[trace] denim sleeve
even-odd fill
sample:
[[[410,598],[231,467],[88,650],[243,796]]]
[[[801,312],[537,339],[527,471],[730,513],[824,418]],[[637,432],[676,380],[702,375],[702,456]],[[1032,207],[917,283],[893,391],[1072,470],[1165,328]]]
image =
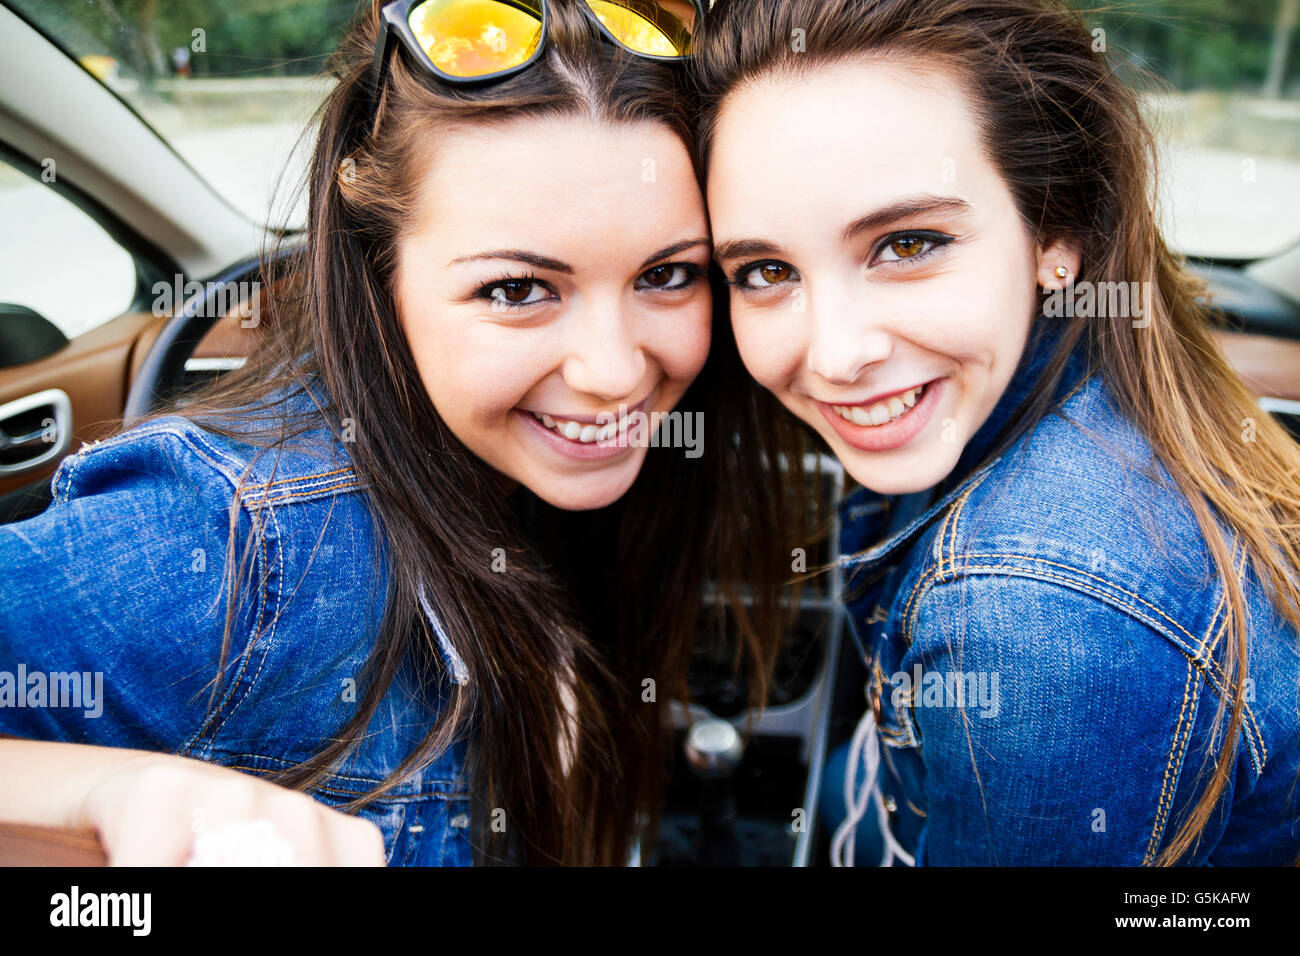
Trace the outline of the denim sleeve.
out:
[[[966,576],[934,586],[920,602],[913,641],[902,664],[915,686],[912,713],[919,733],[927,810],[920,843],[924,863],[936,865],[1144,865],[1175,831],[1171,810],[1183,811],[1192,787],[1177,788],[1180,764],[1183,777],[1193,777],[1203,757],[1214,760],[1204,737],[1181,740],[1198,676],[1183,653],[1158,632],[1116,606],[1058,583],[1025,576]],[[1202,699],[1200,707],[1213,709],[1214,699]]]
[[[4,598],[0,605],[0,732],[21,737],[182,752],[202,727],[214,684],[219,700],[229,693],[257,617],[256,559],[244,571],[243,584],[250,594],[239,601],[231,633],[227,678],[215,680],[227,609],[225,561],[229,550],[233,481],[182,429],[163,429],[111,439],[66,458],[53,478],[54,502],[38,517],[0,527],[0,565],[4,578]],[[250,519],[241,510],[236,523],[235,563],[251,537]]]

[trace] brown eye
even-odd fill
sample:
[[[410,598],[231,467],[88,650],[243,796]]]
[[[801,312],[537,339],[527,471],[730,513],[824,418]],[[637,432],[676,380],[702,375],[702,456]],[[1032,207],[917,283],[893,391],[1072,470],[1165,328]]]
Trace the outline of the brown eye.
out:
[[[752,292],[764,292],[799,280],[798,274],[794,267],[784,262],[771,260],[747,265],[738,270],[730,282],[740,290]]]
[[[543,280],[525,276],[515,277],[503,276],[479,288],[474,294],[475,299],[485,300],[494,312],[508,312],[559,300],[554,291]]]
[[[926,241],[918,237],[903,237],[890,242],[890,250],[900,259],[905,259],[915,257],[925,250]]]
[[[648,285],[658,288],[661,288],[670,284],[675,271],[674,267],[665,265],[652,268],[642,275]]]
[[[503,291],[503,298],[514,305],[527,301],[534,283],[526,281],[514,280],[502,283],[497,287]]]

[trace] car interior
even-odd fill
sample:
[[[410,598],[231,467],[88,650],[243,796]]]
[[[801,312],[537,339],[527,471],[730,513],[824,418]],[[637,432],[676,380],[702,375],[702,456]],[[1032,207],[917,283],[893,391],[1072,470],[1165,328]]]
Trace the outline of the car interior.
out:
[[[49,482],[62,457],[113,432],[160,401],[239,366],[257,344],[258,328],[250,328],[235,308],[215,316],[209,298],[215,286],[264,280],[257,256],[266,229],[231,204],[136,111],[39,26],[7,5],[0,10],[0,175],[0,209],[13,247],[33,245],[58,268],[41,281],[66,286],[70,296],[109,279],[98,271],[83,274],[82,245],[39,230],[44,203],[81,222],[120,258],[124,300],[112,315],[89,317],[84,331],[42,313],[15,258],[0,272],[0,522],[18,521],[40,513],[51,501]],[[725,863],[759,866],[824,865],[831,836],[816,812],[827,755],[850,736],[862,709],[862,677],[841,607],[839,575],[829,570],[804,589],[798,618],[781,654],[766,708],[757,715],[744,709],[746,690],[732,674],[724,635],[702,633],[691,671],[692,704],[676,708],[678,755],[658,844],[638,863],[667,866]],[[1191,266],[1206,282],[1215,336],[1266,414],[1277,416],[1300,439],[1300,247],[1299,243],[1264,259],[1193,258]],[[177,276],[206,289],[163,315],[154,307],[156,283],[172,284]],[[832,501],[844,491],[844,478],[832,457],[806,462],[808,475]],[[809,567],[834,564],[834,527],[820,553],[809,555]],[[11,182],[24,183],[21,204],[9,207]]]

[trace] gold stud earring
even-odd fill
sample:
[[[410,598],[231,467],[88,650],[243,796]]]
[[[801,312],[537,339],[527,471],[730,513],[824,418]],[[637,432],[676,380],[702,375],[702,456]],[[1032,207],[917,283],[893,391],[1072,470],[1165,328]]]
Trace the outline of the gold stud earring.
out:
[[[1065,266],[1058,266],[1055,270],[1055,275],[1059,278],[1063,280],[1067,278],[1069,274],[1069,272]]]

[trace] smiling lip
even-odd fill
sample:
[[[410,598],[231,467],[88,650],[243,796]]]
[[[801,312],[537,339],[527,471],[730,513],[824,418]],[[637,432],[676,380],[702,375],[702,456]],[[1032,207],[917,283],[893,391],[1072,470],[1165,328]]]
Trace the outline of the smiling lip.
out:
[[[833,428],[846,443],[861,450],[875,452],[891,451],[908,443],[926,426],[936,406],[947,379],[940,378],[912,388],[925,388],[918,401],[897,418],[881,425],[859,425],[847,420],[834,410],[836,406],[848,408],[866,406],[908,392],[911,388],[875,397],[868,403],[830,403],[816,401],[817,406]]]
[[[934,380],[926,381],[891,391],[877,394],[859,402],[819,402],[819,404],[836,405],[848,407],[860,406],[867,407],[885,401],[894,396],[900,396],[909,391],[920,388]]]
[[[608,440],[584,443],[564,437],[538,420],[533,411],[516,407],[515,412],[531,434],[536,435],[546,446],[567,458],[583,461],[602,461],[620,456],[629,451],[633,446],[620,440],[624,434],[621,430]],[[599,425],[598,418],[612,413],[606,412],[598,416],[551,416],[561,421],[583,422],[589,425]],[[644,412],[651,402],[653,393],[634,406],[627,409],[629,420],[633,412]],[[617,409],[613,414],[618,415]]]
[[[619,416],[619,408],[612,411],[603,412],[592,416],[544,413],[556,420],[571,421],[587,424],[600,424],[603,417],[608,422],[608,416],[613,415],[616,421]],[[648,396],[636,405],[628,406],[628,413],[636,411],[644,411],[651,396]],[[543,414],[543,412],[529,409],[520,409],[530,415]]]

